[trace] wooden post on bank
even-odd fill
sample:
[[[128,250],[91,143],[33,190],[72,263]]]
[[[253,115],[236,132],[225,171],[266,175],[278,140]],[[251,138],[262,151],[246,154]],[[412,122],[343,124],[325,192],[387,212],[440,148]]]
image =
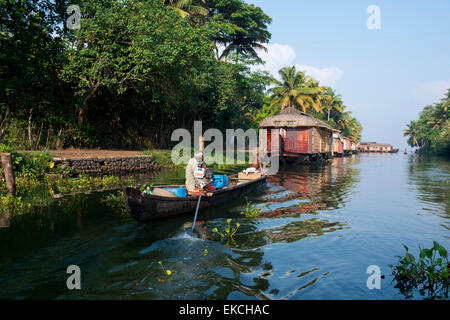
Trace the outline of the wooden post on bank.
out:
[[[7,193],[14,196],[16,192],[15,176],[13,171],[12,162],[12,158],[11,153],[1,153],[1,160],[5,178],[7,190]]]

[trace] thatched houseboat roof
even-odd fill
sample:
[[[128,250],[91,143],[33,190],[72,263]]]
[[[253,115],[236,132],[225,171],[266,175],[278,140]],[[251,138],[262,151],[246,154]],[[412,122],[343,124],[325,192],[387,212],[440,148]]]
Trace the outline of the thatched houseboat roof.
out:
[[[332,131],[339,132],[339,130],[334,129],[326,123],[310,115],[293,108],[287,108],[279,114],[265,119],[260,122],[259,128],[264,128],[273,127],[277,128],[284,127],[296,128],[297,127],[319,127],[326,128]]]

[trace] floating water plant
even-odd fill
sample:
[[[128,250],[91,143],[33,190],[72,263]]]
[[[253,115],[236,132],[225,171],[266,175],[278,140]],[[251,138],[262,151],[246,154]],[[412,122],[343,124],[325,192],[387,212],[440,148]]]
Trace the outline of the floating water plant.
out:
[[[395,287],[408,298],[412,297],[411,291],[414,289],[418,290],[421,295],[431,299],[448,299],[450,265],[448,259],[448,253],[446,249],[434,240],[432,249],[424,249],[420,248],[420,253],[418,258],[411,254],[408,247],[404,245],[406,252],[404,256],[397,256],[400,260],[396,266],[389,265],[392,270],[392,274],[396,283]]]
[[[165,275],[168,277],[172,276],[172,275],[174,271],[167,269],[165,269],[162,263],[162,261],[158,261],[158,265],[159,263]]]
[[[105,198],[102,201],[105,205],[109,207],[118,214],[122,216],[127,216],[127,211],[122,191],[117,191],[116,193],[110,194]]]
[[[247,204],[245,209],[241,211],[241,214],[248,218],[256,218],[260,216],[261,212],[261,208],[256,207],[251,201],[248,201],[248,198],[246,198]],[[265,205],[262,207],[265,208]]]
[[[224,232],[223,233],[219,232],[217,228],[213,228],[212,231],[212,232],[216,233],[220,236],[221,240],[224,240],[235,242],[233,238],[234,234],[236,233],[240,226],[240,223],[236,223],[236,227],[234,228],[231,227],[231,223],[232,219],[227,219],[228,226],[226,227]]]

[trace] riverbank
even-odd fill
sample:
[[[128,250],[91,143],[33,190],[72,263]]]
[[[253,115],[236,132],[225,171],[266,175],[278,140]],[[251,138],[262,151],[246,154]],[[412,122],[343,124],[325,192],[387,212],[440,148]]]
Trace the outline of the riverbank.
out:
[[[0,211],[14,215],[20,215],[37,206],[47,206],[54,198],[58,198],[66,194],[82,193],[98,190],[109,190],[118,189],[128,186],[136,186],[133,176],[123,178],[123,172],[146,172],[163,168],[154,162],[151,156],[139,155],[139,151],[82,150],[42,151],[16,151],[1,144],[1,151],[12,154],[12,164],[15,177],[15,192],[12,196],[8,191],[3,175],[3,168],[0,168]],[[59,156],[69,156],[72,158],[58,158],[53,153]],[[98,166],[102,160],[105,170]],[[94,158],[93,154],[104,156]],[[125,154],[129,157],[116,157]]]

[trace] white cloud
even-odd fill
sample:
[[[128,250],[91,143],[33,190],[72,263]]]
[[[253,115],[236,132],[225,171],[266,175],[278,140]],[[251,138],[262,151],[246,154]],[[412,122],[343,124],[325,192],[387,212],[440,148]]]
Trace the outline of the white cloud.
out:
[[[305,65],[295,65],[296,69],[304,71],[308,75],[319,81],[320,85],[331,86],[335,84],[341,77],[343,72],[339,69],[335,67],[325,68],[316,68],[311,66]]]
[[[444,95],[450,87],[450,80],[443,80],[439,81],[436,81],[424,83],[418,83],[414,84],[414,88],[411,93],[421,101],[418,101],[422,104],[432,104],[438,101],[444,97]]]
[[[272,75],[277,76],[280,69],[284,67],[292,65],[296,54],[294,49],[288,45],[283,45],[275,43],[276,44],[271,44],[267,45],[268,50],[267,52],[263,51],[258,52],[259,57],[267,63],[262,66],[258,66],[258,69],[269,71]]]
[[[266,62],[266,64],[255,67],[255,69],[269,71],[274,76],[278,77],[278,71],[282,68],[288,66],[292,66],[296,55],[295,50],[290,46],[276,43],[267,45],[268,51],[259,51],[258,54],[260,58]],[[336,83],[341,77],[343,72],[339,69],[335,67],[323,68],[317,68],[312,66],[295,64],[297,70],[305,71],[305,73],[319,81],[321,85],[328,85],[330,86]]]

